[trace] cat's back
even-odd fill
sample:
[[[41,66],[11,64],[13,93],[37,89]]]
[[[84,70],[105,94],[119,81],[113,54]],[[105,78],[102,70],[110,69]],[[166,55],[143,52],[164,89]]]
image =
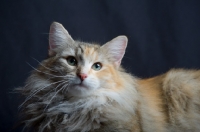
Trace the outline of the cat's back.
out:
[[[141,117],[143,120],[144,129],[151,129],[154,131],[158,130],[161,131],[184,131],[186,132],[191,131],[193,132],[200,131],[200,74],[200,70],[189,70],[177,69],[173,69],[168,72],[162,75],[158,76],[148,79],[143,79],[138,81],[139,86],[138,89],[141,95],[141,105]],[[157,127],[155,130],[153,126]]]
[[[173,87],[177,87],[187,89],[199,90],[200,88],[199,86],[200,82],[200,70],[191,70],[177,69],[173,69],[166,73],[166,74],[163,80],[163,84],[164,86]]]
[[[163,81],[163,89],[165,100],[167,105],[169,119],[170,123],[177,127],[174,128],[182,128],[182,131],[194,131],[192,132],[200,131],[200,80],[200,70],[189,70],[177,69],[173,69],[167,73],[165,78]]]

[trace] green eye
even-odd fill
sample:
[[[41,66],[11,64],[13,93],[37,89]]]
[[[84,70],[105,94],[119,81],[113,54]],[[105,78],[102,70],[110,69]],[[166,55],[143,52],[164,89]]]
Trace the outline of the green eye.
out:
[[[77,60],[74,58],[76,57],[70,56],[68,58],[67,56],[67,60],[66,58],[68,64],[72,66],[76,66],[77,64]]]
[[[96,71],[98,71],[102,68],[102,64],[98,62],[96,63],[95,63],[92,65],[92,69]]]

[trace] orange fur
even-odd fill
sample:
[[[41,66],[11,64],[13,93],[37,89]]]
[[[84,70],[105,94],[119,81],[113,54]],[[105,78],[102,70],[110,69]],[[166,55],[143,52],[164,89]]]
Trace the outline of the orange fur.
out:
[[[164,99],[163,100],[162,82],[163,76],[159,76],[153,78],[141,80],[138,81],[138,90],[141,96],[141,101],[140,105],[141,107],[139,108],[147,109],[149,110],[144,112],[150,113],[149,114],[151,119],[148,121],[151,121],[151,123],[156,125],[157,130],[161,132],[162,131],[163,131],[166,126],[167,122],[167,114],[165,108],[166,110]],[[145,120],[141,122],[146,122],[146,120]],[[143,118],[145,118],[144,115],[143,116],[142,114]],[[141,111],[143,110],[138,110]],[[144,107],[146,108],[143,108]]]

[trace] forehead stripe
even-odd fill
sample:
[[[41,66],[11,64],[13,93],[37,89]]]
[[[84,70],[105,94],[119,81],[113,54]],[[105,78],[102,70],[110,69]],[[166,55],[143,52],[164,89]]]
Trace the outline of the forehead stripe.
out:
[[[82,53],[83,49],[79,46],[79,48],[77,50],[77,57],[79,61],[80,64],[81,62],[81,65],[84,65],[85,63],[83,56],[83,51]]]
[[[82,53],[84,53],[84,51],[82,47],[80,45],[79,48],[80,48]]]

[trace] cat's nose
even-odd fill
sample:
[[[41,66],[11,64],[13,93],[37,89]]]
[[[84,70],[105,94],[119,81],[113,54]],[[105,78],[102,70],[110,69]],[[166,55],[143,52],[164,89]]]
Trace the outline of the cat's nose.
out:
[[[80,73],[79,76],[82,81],[86,78],[87,78],[87,74],[83,73]]]

